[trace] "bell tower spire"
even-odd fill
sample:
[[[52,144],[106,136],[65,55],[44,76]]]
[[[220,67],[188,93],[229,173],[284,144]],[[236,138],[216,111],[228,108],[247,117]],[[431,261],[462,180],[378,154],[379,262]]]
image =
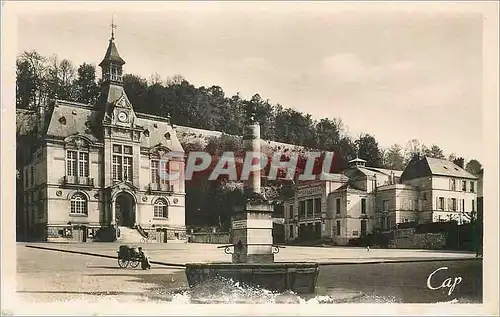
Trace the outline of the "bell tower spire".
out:
[[[117,26],[114,22],[114,20],[112,17],[111,30],[111,37],[109,41],[108,47],[104,57],[102,61],[99,65],[102,69],[102,80],[103,84],[109,84],[122,85],[122,69],[125,62],[119,54],[114,41],[115,39],[115,30]]]

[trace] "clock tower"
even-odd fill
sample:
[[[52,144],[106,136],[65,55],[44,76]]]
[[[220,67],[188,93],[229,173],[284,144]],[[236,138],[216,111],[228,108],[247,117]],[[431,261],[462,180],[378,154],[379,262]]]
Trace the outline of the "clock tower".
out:
[[[111,37],[104,57],[99,65],[102,71],[101,84],[101,93],[99,101],[96,105],[97,110],[101,111],[101,117],[104,124],[112,124],[117,126],[134,128],[134,123],[135,115],[131,104],[126,95],[123,85],[123,66],[125,62],[118,52],[115,42],[115,33],[116,26],[112,21],[111,28]]]

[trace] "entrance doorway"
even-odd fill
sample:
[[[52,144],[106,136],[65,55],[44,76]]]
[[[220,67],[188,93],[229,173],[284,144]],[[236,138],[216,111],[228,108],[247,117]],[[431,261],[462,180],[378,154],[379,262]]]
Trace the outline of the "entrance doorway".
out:
[[[124,192],[119,194],[116,198],[115,205],[116,222],[117,226],[123,226],[133,228],[135,224],[135,203],[133,197],[129,194]]]

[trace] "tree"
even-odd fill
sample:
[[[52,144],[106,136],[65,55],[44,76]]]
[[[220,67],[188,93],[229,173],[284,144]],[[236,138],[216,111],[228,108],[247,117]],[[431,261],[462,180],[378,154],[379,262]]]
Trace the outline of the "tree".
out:
[[[424,155],[425,146],[424,145],[420,143],[418,139],[413,139],[409,141],[408,141],[405,147],[404,152],[404,164],[405,166],[413,159],[421,156]]]
[[[36,81],[34,72],[32,70],[28,61],[21,58],[18,58],[16,62],[16,108],[24,108],[26,109],[31,107],[34,101],[36,91],[35,90]]]
[[[97,101],[99,93],[99,88],[96,81],[95,67],[93,65],[86,63],[82,63],[79,67],[77,71],[77,78],[74,83],[75,89],[75,95],[76,101],[83,103],[90,104],[95,104]]]
[[[74,88],[73,83],[75,79],[75,71],[72,64],[69,60],[64,59],[59,62],[57,55],[53,55],[49,60],[50,64],[47,68],[45,82],[47,86],[47,95],[48,99],[53,99],[74,100],[76,97],[75,89]]]
[[[19,107],[30,109],[34,109],[41,105],[45,104],[47,100],[46,81],[47,64],[46,66],[47,59],[35,51],[24,51],[18,58],[16,62],[17,69],[16,73],[17,77],[16,98]]]
[[[323,118],[315,126],[315,131],[317,143],[316,145],[318,149],[328,151],[334,151],[339,146],[340,142],[342,126],[342,122],[338,119],[331,120],[327,118]]]
[[[428,157],[439,159],[444,159],[445,157],[443,151],[440,147],[436,145],[433,145],[429,148],[424,149],[424,154],[427,158]]]
[[[158,85],[163,85],[163,83],[160,74],[156,72],[155,72],[150,76],[149,81],[149,85],[155,85],[160,84]]]
[[[373,167],[382,167],[382,157],[381,152],[378,146],[378,143],[372,135],[366,134],[362,134],[360,138],[354,143],[358,144],[359,153],[359,157],[366,160],[366,165]]]
[[[142,78],[142,77],[130,74],[127,74],[122,77],[125,93],[126,91],[127,96],[134,107],[136,111],[148,113],[155,113],[155,108],[151,106],[148,102],[148,85],[146,79]]]
[[[473,159],[466,164],[465,169],[470,173],[474,175],[478,175],[481,172],[482,168],[482,164],[478,161],[479,160]]]
[[[403,170],[405,166],[404,163],[403,149],[400,145],[396,144],[394,144],[386,151],[384,161],[384,166],[389,169],[399,170]]]

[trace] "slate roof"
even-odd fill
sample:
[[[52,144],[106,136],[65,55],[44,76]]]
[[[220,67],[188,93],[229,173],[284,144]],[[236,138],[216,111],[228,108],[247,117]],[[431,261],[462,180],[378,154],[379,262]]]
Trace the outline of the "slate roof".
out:
[[[224,133],[219,131],[207,130],[184,126],[175,126],[178,138],[184,143],[191,143],[194,141],[199,141],[202,145],[206,145],[207,142],[210,137],[220,137]],[[265,154],[269,154],[274,152],[274,147],[282,151],[288,150],[291,151],[304,151],[304,147],[280,142],[272,141],[265,140],[261,139],[261,151]],[[241,136],[229,135],[234,136],[241,139]]]
[[[431,171],[433,175],[439,175],[452,176],[466,178],[472,178],[476,179],[477,177],[468,172],[464,169],[459,166],[448,160],[426,157],[427,162],[430,167]]]
[[[99,140],[99,136],[92,127],[100,126],[100,111],[94,110],[92,106],[73,102],[57,100],[53,112],[48,125],[47,136],[51,137],[62,138],[78,133],[94,142]],[[136,113],[135,125],[143,128],[149,132],[149,136],[143,133],[140,140],[141,146],[149,148],[162,144],[172,151],[185,152],[176,136],[176,132],[165,118],[138,113]],[[165,137],[168,132],[170,135],[170,141]]]
[[[381,168],[365,167],[364,168],[368,170],[372,170],[376,172],[384,174],[388,176],[391,175],[391,171],[396,177],[401,177],[403,171],[399,170],[394,170]]]
[[[49,121],[46,135],[49,137],[64,138],[77,133],[88,138],[93,142],[98,141],[98,136],[89,129],[90,124],[94,125],[98,122],[97,117],[99,113],[89,105],[79,103],[60,100],[57,100],[54,107],[52,114]]]
[[[172,151],[180,152],[184,153],[181,143],[177,137],[175,129],[173,129],[169,122],[164,118],[140,113],[136,113],[136,124],[140,126],[149,131],[149,138],[142,133],[141,140],[141,146],[150,148],[155,146],[161,143]],[[165,137],[166,132],[170,134],[170,140],[167,140]]]
[[[423,158],[410,162],[405,169],[401,177],[402,180],[412,179],[427,176],[437,175],[444,176],[461,178],[474,179],[478,178],[465,170],[458,166],[452,162],[444,159],[439,159],[427,157],[423,157]]]
[[[335,190],[334,192],[339,192],[343,191],[354,192],[366,193],[367,192],[355,186],[350,183],[346,183]]]

